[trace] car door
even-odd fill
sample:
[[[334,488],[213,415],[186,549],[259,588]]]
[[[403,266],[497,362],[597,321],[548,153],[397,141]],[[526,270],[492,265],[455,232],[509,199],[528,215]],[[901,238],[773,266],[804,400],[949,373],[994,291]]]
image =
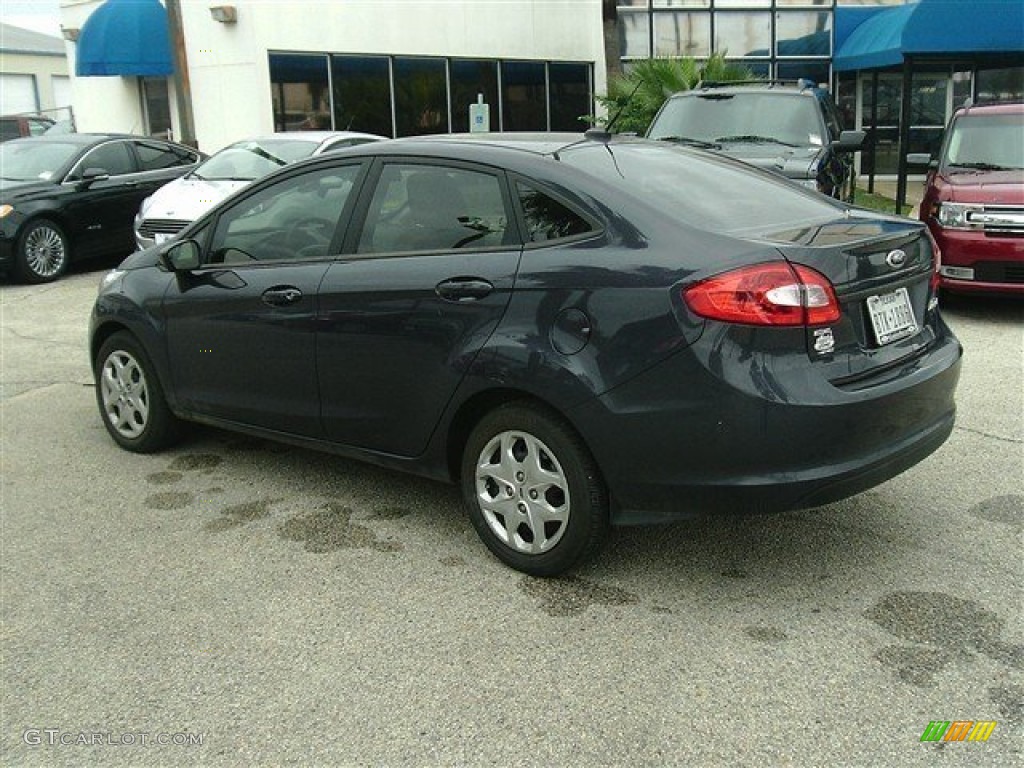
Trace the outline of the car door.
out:
[[[261,184],[213,217],[204,231],[201,268],[179,274],[163,299],[169,358],[179,405],[194,414],[306,437],[322,435],[316,361],[317,290],[343,235],[353,188],[360,176],[361,163],[354,161],[306,169]]]
[[[317,362],[325,436],[337,443],[404,456],[421,454],[447,403],[483,345],[496,328],[509,301],[522,249],[513,226],[506,183],[503,174],[468,165],[391,158],[379,163],[357,216],[362,228],[353,227],[345,247],[353,256],[332,264],[321,286]]]
[[[127,140],[112,140],[99,145],[87,151],[66,177],[65,183],[75,189],[68,197],[65,212],[70,231],[68,233],[77,257],[106,253],[119,253],[126,256],[133,250],[134,239],[131,226],[134,216],[138,209],[138,193],[136,188],[137,162]],[[103,171],[108,177],[90,182],[83,178],[87,171]]]

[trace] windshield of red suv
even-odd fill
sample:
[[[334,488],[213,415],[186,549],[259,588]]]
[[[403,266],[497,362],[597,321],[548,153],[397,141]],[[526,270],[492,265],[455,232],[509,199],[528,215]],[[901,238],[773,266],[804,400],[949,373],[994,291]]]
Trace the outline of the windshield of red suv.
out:
[[[944,153],[943,164],[946,169],[953,172],[961,169],[970,170],[1024,170],[1024,121],[1020,114],[965,114],[957,118],[952,124]]]
[[[791,92],[775,93],[771,92],[729,93],[712,91],[710,92],[670,99],[656,118],[648,133],[648,138],[657,139],[685,138],[718,143],[739,142],[743,141],[773,143],[793,146],[824,145],[823,128],[815,98]]]

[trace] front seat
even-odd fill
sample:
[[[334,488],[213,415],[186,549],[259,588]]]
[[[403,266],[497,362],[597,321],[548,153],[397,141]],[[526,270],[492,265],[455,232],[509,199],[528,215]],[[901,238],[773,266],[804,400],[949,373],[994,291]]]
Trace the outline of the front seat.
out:
[[[459,220],[466,219],[468,214],[465,202],[453,179],[442,171],[420,171],[409,176],[406,181],[407,213],[403,220],[403,231],[398,243],[399,250],[448,250],[456,247],[470,232]]]

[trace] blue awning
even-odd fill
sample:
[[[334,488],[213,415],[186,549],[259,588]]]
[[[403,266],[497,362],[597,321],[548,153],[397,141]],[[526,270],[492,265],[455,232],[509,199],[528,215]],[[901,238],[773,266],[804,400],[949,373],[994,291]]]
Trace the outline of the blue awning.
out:
[[[833,61],[834,69],[840,71],[884,68],[901,65],[907,57],[946,57],[1003,54],[1024,54],[1024,3],[1019,0],[920,0],[916,3],[887,8],[865,18],[840,44]],[[841,6],[836,9],[837,31],[848,20],[839,18],[844,10]]]
[[[76,76],[166,76],[173,73],[173,68],[166,10],[158,0],[107,0],[88,17],[81,29],[77,45]]]

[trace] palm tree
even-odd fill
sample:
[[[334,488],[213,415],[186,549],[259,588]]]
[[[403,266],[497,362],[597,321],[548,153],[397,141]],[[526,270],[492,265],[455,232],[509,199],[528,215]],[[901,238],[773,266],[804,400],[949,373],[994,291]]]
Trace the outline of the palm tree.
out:
[[[674,93],[692,89],[701,81],[731,82],[754,79],[751,71],[744,65],[726,61],[723,53],[713,53],[703,64],[692,58],[654,58],[635,62],[626,75],[610,78],[607,96],[596,96],[597,101],[606,108],[608,116],[594,121],[603,125],[614,119],[614,131],[625,133],[632,132],[643,134],[665,100]]]

